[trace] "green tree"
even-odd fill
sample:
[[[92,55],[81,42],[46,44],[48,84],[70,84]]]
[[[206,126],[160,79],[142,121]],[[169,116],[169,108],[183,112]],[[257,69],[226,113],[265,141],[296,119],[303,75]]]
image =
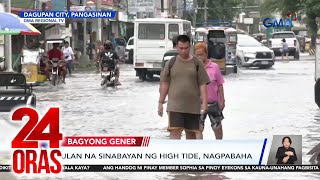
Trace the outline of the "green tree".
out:
[[[207,0],[208,3],[207,4],[208,9],[207,12],[207,19],[210,20],[227,20],[232,21],[233,19],[237,14],[237,10],[231,7],[235,7],[241,4],[241,0]],[[197,15],[197,22],[200,22],[204,20],[204,11],[203,9],[199,9]],[[205,6],[204,1],[205,0],[198,0],[198,5],[199,7],[203,7]]]
[[[266,14],[279,12],[284,19],[286,17],[288,13],[292,13],[304,9],[304,0],[264,0],[264,1],[261,6],[261,10],[262,14]]]
[[[306,17],[305,22],[309,31],[309,32],[311,35],[311,44],[314,48],[315,44],[315,41],[318,28],[316,22],[316,17],[320,17],[320,1],[318,0],[305,0],[303,1],[305,4],[306,13],[307,19]]]

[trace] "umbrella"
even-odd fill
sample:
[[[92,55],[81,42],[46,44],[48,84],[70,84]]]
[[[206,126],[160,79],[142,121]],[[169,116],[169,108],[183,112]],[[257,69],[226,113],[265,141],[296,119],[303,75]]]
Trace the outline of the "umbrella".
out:
[[[16,15],[11,13],[1,12],[0,13],[0,34],[3,35],[20,35],[18,34],[25,35],[37,35],[41,34],[35,27],[28,23],[21,22],[20,18]]]

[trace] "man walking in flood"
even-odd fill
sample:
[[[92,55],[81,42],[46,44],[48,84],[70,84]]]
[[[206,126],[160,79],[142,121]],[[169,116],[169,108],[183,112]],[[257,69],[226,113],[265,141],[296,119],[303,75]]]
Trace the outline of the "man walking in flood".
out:
[[[168,94],[168,104],[167,108],[168,114],[168,130],[170,133],[170,139],[181,139],[182,130],[186,130],[186,139],[195,139],[196,137],[195,133],[200,131],[200,110],[207,112],[207,85],[210,81],[206,71],[202,62],[196,58],[190,55],[190,47],[191,43],[190,38],[186,35],[180,35],[177,39],[177,47],[179,52],[178,56],[174,57],[166,63],[160,78],[160,96],[158,104],[158,112],[159,116],[163,117],[163,105]],[[200,97],[203,99],[201,104]]]

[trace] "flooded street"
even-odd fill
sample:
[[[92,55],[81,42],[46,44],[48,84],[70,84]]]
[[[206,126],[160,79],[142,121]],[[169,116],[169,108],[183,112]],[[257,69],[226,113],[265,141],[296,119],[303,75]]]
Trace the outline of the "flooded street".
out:
[[[309,156],[304,155],[320,142],[320,112],[314,101],[314,61],[302,60],[288,63],[278,62],[270,69],[241,69],[238,74],[232,74],[225,76],[225,91],[226,107],[224,113],[225,117],[223,121],[224,139],[253,139],[272,138],[272,135],[283,135],[288,134],[303,135],[303,163],[308,164]],[[121,65],[121,85],[116,89],[100,87],[100,75],[94,72],[86,73],[76,73],[71,77],[66,79],[67,84],[57,87],[49,85],[35,87],[35,92],[37,96],[37,107],[42,112],[53,106],[61,106],[61,132],[66,136],[81,135],[85,136],[102,135],[108,136],[117,135],[151,136],[151,139],[168,139],[167,124],[167,117],[160,118],[157,114],[158,94],[159,80],[141,82],[135,75],[132,65]],[[192,173],[131,173],[66,173],[58,176],[62,179],[182,179],[186,180],[197,179],[209,180],[236,179],[279,179],[320,179],[320,174],[310,173]],[[215,139],[208,120],[207,120],[203,139]],[[2,136],[8,128],[15,128],[6,123],[6,129],[0,129]]]

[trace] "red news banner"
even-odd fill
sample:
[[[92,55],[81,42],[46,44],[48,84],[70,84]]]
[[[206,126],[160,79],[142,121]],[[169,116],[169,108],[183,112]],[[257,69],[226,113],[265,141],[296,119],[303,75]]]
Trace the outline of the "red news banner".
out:
[[[59,108],[50,108],[42,118],[39,118],[39,112],[31,108],[24,107],[15,110],[12,114],[12,121],[19,122],[25,117],[29,117],[28,121],[12,141],[12,165],[0,165],[0,172],[8,172],[12,171],[18,174],[38,174],[42,173],[53,174],[57,174],[63,172],[101,172],[130,171],[134,172],[138,171],[151,172],[174,171],[172,172],[181,171],[185,172],[196,171],[203,171],[216,172],[227,171],[231,172],[252,171],[275,171],[279,172],[294,171],[314,171],[319,172],[319,166],[266,166],[244,165],[210,165],[206,164],[202,165],[166,164],[118,164],[87,164],[62,164],[63,149],[61,147],[69,148],[76,147],[84,151],[91,151],[97,148],[106,148],[105,150],[111,150],[115,147],[118,152],[122,147],[143,148],[140,151],[149,148],[150,137],[132,136],[68,136],[64,137],[60,132],[59,119],[60,121]],[[162,152],[167,149],[167,146],[158,150]],[[44,132],[47,127],[49,132]],[[190,157],[191,153],[185,153]],[[126,152],[132,151],[128,148]],[[81,162],[76,160],[72,162]]]
[[[63,141],[62,146],[98,146],[96,147],[103,146],[114,146],[112,147],[121,146],[121,147],[128,146],[137,146],[144,147],[148,146],[150,139],[150,137],[146,136],[147,137],[133,136],[114,136],[110,137],[104,136],[93,136],[95,137],[87,136],[79,136],[75,137],[69,136],[71,137],[65,137]]]

